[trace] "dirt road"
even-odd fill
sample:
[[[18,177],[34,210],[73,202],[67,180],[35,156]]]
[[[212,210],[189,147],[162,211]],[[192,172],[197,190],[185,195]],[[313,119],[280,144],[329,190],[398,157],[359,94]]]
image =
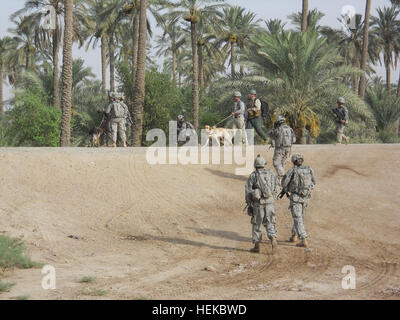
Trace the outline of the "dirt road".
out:
[[[46,291],[41,288],[42,275],[40,269],[8,271],[2,277],[17,284],[7,293],[0,294],[0,299],[10,299],[27,294],[33,299],[400,299],[400,145],[356,145],[337,147],[333,146],[295,146],[293,152],[303,152],[307,164],[315,169],[318,180],[306,218],[306,226],[310,235],[311,252],[287,243],[292,225],[287,198],[276,204],[280,250],[273,256],[268,242],[263,243],[260,256],[247,252],[252,247],[250,218],[243,212],[245,177],[235,175],[235,165],[165,165],[151,166],[146,162],[146,149],[0,149],[0,233],[24,237],[33,259],[56,267],[57,290]],[[356,273],[356,290],[342,289],[342,268],[347,265],[354,266]],[[273,152],[260,147],[257,151],[265,156],[270,166]],[[95,282],[85,284],[77,283],[84,276],[95,277]]]

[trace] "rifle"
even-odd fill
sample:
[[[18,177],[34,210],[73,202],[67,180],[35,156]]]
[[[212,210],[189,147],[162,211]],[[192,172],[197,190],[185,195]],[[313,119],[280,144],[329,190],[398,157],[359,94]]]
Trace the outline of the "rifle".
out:
[[[283,188],[281,192],[278,196],[278,198],[281,199],[286,195],[289,199],[290,197],[290,196],[288,192],[284,189]]]
[[[287,190],[286,191],[284,187],[278,196],[279,199],[282,199],[286,194],[287,198],[290,198],[290,196]],[[294,176],[294,172],[293,171],[289,182],[287,186],[291,186],[290,185],[292,181]]]
[[[249,216],[253,216],[254,212],[253,207],[252,205],[247,203],[247,204],[243,211],[247,211],[247,213]]]
[[[332,112],[337,116],[337,120],[338,119],[341,121],[345,121],[345,114],[338,109],[339,108],[334,108],[333,110],[332,108]]]

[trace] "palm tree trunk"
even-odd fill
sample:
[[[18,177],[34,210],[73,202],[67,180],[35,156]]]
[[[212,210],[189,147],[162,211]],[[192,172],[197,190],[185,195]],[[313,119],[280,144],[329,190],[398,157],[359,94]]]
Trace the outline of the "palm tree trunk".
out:
[[[182,86],[182,75],[180,71],[178,75],[178,80],[179,84],[178,85],[180,89]]]
[[[145,98],[145,89],[146,67],[146,60],[147,38],[147,0],[141,0],[140,3],[139,34],[138,60],[135,84],[135,94],[133,107],[134,111],[135,126],[133,134],[133,144],[136,148],[141,146],[143,129],[143,113]]]
[[[138,56],[139,36],[139,16],[137,11],[134,15],[133,22],[133,30],[132,34],[133,38],[132,37],[133,42],[132,51],[132,68],[134,71],[135,72],[137,68],[138,62]]]
[[[365,22],[364,26],[363,41],[363,45],[361,61],[361,68],[363,71],[363,73],[360,78],[359,88],[359,92],[358,93],[360,98],[364,99],[365,95],[366,85],[366,72],[368,53],[369,28],[370,18],[371,4],[371,0],[366,0]]]
[[[388,95],[391,95],[391,67],[390,62],[385,53],[384,61],[385,59],[386,76],[386,83]]]
[[[176,79],[177,61],[177,54],[175,50],[172,53],[172,78],[173,84],[176,88],[177,83],[175,82],[177,81]]]
[[[236,68],[235,61],[235,43],[233,42],[231,42],[231,71],[232,77],[235,73],[235,66]]]
[[[195,129],[197,129],[199,125],[199,83],[198,79],[199,67],[199,62],[197,48],[197,42],[196,25],[192,20],[191,25],[191,36],[192,48],[193,70],[193,81],[192,88],[193,110],[193,118]]]
[[[107,58],[107,49],[106,40],[104,36],[102,36],[101,39],[101,63],[102,83],[102,94],[104,98],[106,95],[106,84],[107,80],[106,78]]]
[[[110,91],[113,92],[115,91],[115,52],[114,37],[112,34],[110,38],[109,48],[110,66]]]
[[[308,26],[307,27],[308,21],[307,23],[308,17],[309,5],[308,0],[303,0],[302,3],[302,15],[301,28],[301,32],[305,32],[306,31]]]
[[[399,77],[397,91],[397,97],[400,97],[400,75],[399,73]]]
[[[60,143],[61,147],[65,147],[70,145],[71,132],[70,127],[71,118],[72,100],[72,56],[73,34],[73,0],[65,0],[64,5],[64,11],[65,29],[64,34],[63,57],[62,86],[62,94],[61,105],[62,111],[61,128]]]
[[[4,112],[3,95],[3,63],[0,63],[0,117],[2,116]]]
[[[59,87],[59,53],[60,45],[59,36],[58,23],[58,19],[56,19],[56,28],[53,32],[53,104],[56,108],[60,108]]]
[[[203,56],[203,47],[202,45],[198,45],[198,49],[199,65],[199,82],[200,88],[203,88],[204,86],[204,73]]]

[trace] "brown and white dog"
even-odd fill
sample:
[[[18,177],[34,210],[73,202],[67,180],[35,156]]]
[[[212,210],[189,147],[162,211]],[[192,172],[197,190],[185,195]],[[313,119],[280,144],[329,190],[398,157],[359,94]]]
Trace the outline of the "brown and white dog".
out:
[[[94,128],[90,130],[89,134],[90,138],[89,147],[96,147],[96,148],[100,147],[100,141],[101,137],[104,133],[104,129],[102,128]]]
[[[205,146],[209,143],[211,142],[211,146],[213,140],[217,141],[217,146],[225,145],[229,144],[232,145],[233,134],[233,130],[228,129],[224,128],[219,128],[215,127],[205,126],[205,131],[207,132],[208,138],[206,143]]]

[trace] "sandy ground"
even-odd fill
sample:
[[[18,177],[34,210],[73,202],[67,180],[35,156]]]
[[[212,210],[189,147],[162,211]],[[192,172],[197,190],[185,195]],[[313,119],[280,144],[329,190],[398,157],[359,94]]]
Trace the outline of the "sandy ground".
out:
[[[9,293],[0,294],[0,300],[29,295],[31,299],[400,299],[400,145],[355,145],[337,146],[295,146],[293,152],[303,152],[307,163],[316,170],[318,181],[306,218],[306,226],[310,235],[311,252],[287,242],[292,224],[287,198],[276,204],[280,250],[273,255],[269,243],[263,243],[261,255],[254,255],[247,251],[252,247],[250,218],[243,211],[245,177],[235,175],[234,165],[165,165],[151,166],[146,162],[146,149],[0,149],[0,233],[24,237],[33,259],[56,267],[57,290],[46,291],[41,288],[42,275],[40,269],[6,271],[1,277],[16,284]],[[342,268],[347,265],[355,266],[356,274],[356,290],[342,289]],[[256,150],[271,163],[273,152],[260,147]],[[97,281],[87,284],[77,283],[82,276],[93,276]]]

